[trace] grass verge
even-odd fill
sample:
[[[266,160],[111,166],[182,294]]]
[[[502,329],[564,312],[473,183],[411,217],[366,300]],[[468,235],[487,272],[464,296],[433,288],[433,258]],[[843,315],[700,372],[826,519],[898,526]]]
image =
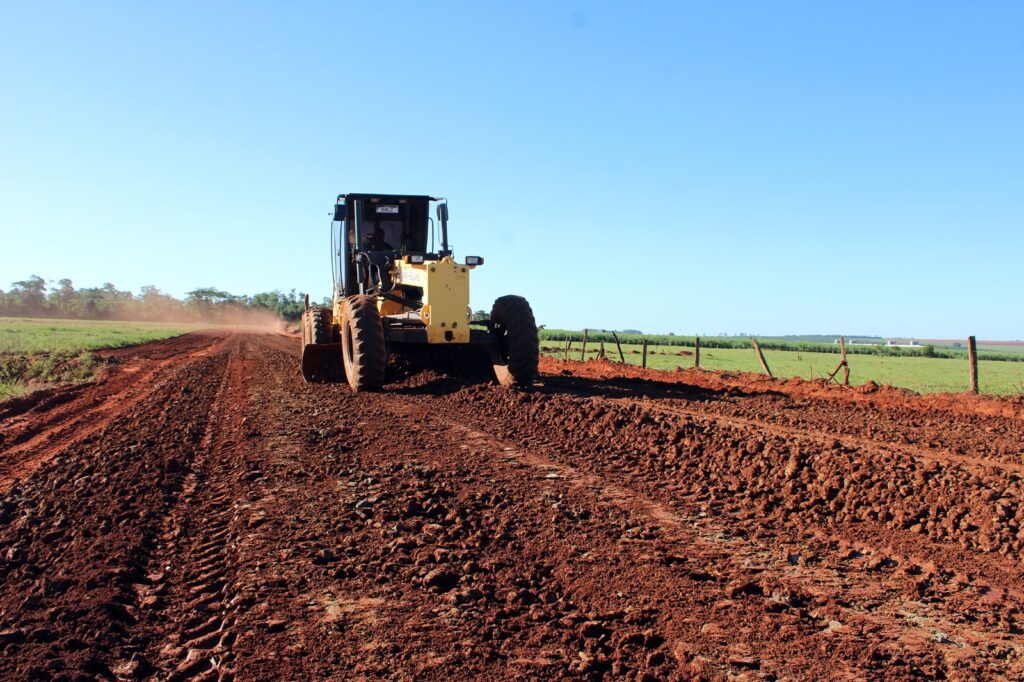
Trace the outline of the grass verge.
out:
[[[87,381],[105,364],[93,351],[129,346],[172,337],[196,329],[201,325],[154,323],[12,318],[0,317],[0,401],[49,385]]]

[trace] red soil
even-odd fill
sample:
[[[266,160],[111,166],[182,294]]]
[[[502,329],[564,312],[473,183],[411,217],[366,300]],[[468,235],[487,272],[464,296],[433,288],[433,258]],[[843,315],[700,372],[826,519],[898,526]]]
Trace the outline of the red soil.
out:
[[[411,679],[887,679],[1020,677],[1024,671],[1021,640],[1024,443],[1024,408],[1019,401],[843,389],[802,381],[772,382],[753,375],[647,372],[614,364],[543,361],[544,376],[533,392],[518,392],[397,365],[393,383],[382,393],[353,395],[341,385],[304,385],[298,373],[297,341],[279,334],[196,334],[117,352],[118,365],[95,383],[0,407],[0,678],[316,679],[386,678]]]

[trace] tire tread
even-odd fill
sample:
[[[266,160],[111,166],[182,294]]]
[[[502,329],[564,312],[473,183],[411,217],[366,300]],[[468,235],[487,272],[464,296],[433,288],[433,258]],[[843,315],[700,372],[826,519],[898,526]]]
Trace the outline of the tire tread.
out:
[[[522,386],[530,386],[537,377],[539,360],[539,339],[534,315],[528,302],[525,298],[515,295],[507,295],[497,299],[492,307],[491,320],[505,328],[508,338],[507,369],[507,377],[503,377],[499,371],[498,376],[500,383]]]
[[[352,349],[352,361],[350,366],[346,353],[345,360],[345,368],[349,383],[354,391],[372,390],[380,387],[384,382],[386,362],[385,340],[380,316],[373,298],[361,295],[349,297],[346,302],[343,324],[349,326]]]

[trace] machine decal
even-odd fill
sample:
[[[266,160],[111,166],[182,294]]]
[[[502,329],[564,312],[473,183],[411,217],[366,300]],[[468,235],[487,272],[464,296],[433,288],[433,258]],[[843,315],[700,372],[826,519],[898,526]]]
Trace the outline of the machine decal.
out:
[[[376,212],[380,214],[399,214],[399,207],[396,205],[380,205],[376,207]]]
[[[425,282],[425,272],[421,270],[408,268],[398,270],[396,278],[399,281],[412,284],[420,284]]]

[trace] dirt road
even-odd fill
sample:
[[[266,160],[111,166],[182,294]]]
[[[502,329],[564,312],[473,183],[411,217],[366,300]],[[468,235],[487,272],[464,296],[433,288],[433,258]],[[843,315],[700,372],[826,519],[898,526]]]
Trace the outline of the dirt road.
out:
[[[791,391],[782,384],[749,388],[721,381],[655,380],[547,362],[541,384],[531,393],[474,385],[431,371],[399,375],[384,393],[353,395],[341,385],[304,385],[297,370],[298,341],[285,335],[200,333],[118,352],[116,369],[96,383],[0,407],[0,673],[3,679],[145,678],[172,679],[694,679],[972,679],[1024,676],[1022,593],[1024,419],[904,397],[896,402],[843,400]]]

